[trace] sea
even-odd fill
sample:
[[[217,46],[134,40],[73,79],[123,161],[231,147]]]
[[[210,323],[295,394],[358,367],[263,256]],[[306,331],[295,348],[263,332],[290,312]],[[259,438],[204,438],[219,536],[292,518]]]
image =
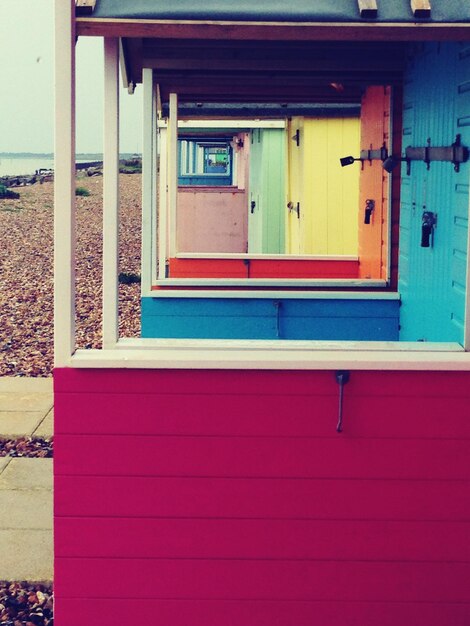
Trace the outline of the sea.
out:
[[[22,156],[18,157],[10,156],[0,156],[0,176],[19,175],[29,175],[35,174],[36,170],[44,168],[45,169],[53,169],[54,163],[53,157],[39,157],[35,156],[27,157]]]
[[[16,155],[12,153],[4,154],[0,153],[0,176],[33,175],[40,169],[54,169],[54,160],[53,155],[28,155],[20,154]],[[77,155],[76,163],[83,163],[101,160],[101,155]]]

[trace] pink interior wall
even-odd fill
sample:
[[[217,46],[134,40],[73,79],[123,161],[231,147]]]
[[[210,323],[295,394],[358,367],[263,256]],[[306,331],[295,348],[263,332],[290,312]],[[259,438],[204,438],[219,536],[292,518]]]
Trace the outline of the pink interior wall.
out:
[[[467,495],[470,484],[470,373],[352,372],[344,397],[344,433],[336,434],[338,391],[333,372],[100,370],[58,369],[55,373],[56,450],[55,455],[55,582],[57,626],[112,626],[125,622],[158,626],[295,626],[316,624],[326,626],[467,626],[470,613],[470,500]]]
[[[236,185],[232,187],[179,186],[177,200],[177,252],[202,252],[245,253],[247,249],[247,243],[248,209],[247,204],[249,137],[248,133],[239,133],[238,137],[243,143],[242,147],[233,149],[237,151],[237,176]]]
[[[178,192],[177,245],[178,252],[246,252],[247,240],[247,218],[246,191],[234,188],[212,187],[180,187]]]

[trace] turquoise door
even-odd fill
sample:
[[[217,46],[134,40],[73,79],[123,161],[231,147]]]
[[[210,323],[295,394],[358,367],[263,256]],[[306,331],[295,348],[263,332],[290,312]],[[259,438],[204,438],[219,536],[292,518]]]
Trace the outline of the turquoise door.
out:
[[[412,161],[410,176],[403,164],[400,222],[399,288],[402,300],[400,319],[400,339],[404,341],[446,341],[463,342],[466,280],[469,176],[469,163],[462,164],[458,173],[451,162],[431,162],[428,168],[424,162]],[[421,147],[429,144],[437,147],[451,145],[460,132],[463,145],[470,146],[470,46],[464,47],[459,44],[432,44],[418,46],[414,51],[414,59],[405,77],[404,91],[403,150],[408,146]],[[435,213],[437,224],[429,247],[421,247],[423,211]]]

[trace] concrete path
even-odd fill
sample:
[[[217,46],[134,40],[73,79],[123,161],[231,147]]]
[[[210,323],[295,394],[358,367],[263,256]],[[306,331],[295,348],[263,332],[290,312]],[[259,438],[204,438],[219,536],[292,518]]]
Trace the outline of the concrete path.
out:
[[[52,459],[0,457],[0,580],[50,581],[53,577],[52,504]],[[0,438],[17,438],[28,436],[49,438],[53,433],[53,408],[52,379],[6,378],[0,378]]]
[[[0,438],[18,438],[23,436],[50,437],[53,432],[53,399],[52,378],[0,377]]]

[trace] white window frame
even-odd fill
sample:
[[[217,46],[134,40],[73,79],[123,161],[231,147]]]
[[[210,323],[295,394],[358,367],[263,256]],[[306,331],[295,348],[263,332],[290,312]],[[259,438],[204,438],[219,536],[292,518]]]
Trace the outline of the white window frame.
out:
[[[115,38],[105,38],[105,119],[110,118],[105,127],[104,179],[104,296],[103,335],[106,339],[103,350],[75,350],[75,339],[75,63],[74,0],[55,0],[56,35],[56,66],[55,119],[56,123],[55,238],[55,366],[82,368],[162,368],[318,370],[332,369],[371,370],[470,370],[470,353],[458,344],[425,343],[263,340],[118,339],[117,335],[118,303],[117,253],[118,249],[118,196],[116,184],[118,173],[118,138],[116,129],[119,111],[119,101],[117,96],[119,43]],[[146,228],[154,226],[152,212],[156,196],[156,132],[146,139],[143,172],[143,222]],[[152,70],[144,70],[145,121],[154,124],[156,114]],[[173,190],[173,204],[176,191],[176,123],[169,132],[175,162],[170,164],[167,183]],[[467,260],[465,347],[470,348],[469,311],[470,274]],[[149,244],[144,242],[143,276],[151,284],[153,271],[147,261],[155,252]],[[198,293],[202,297],[217,297],[221,294],[211,291]],[[170,109],[176,112],[176,97],[170,99]],[[253,292],[237,292],[239,297],[253,297]],[[170,229],[165,230],[164,236],[171,236],[171,218]]]
[[[170,200],[173,196],[170,186],[166,159],[160,159],[160,177],[161,181],[158,205],[155,201],[151,210],[153,218],[148,218],[147,223],[158,223],[162,226],[158,234],[154,230],[150,231],[152,242],[148,249],[156,247],[154,241],[158,239],[158,276],[154,282],[142,281],[142,297],[157,297],[152,287],[178,287],[181,291],[184,287],[231,288],[245,287],[251,290],[255,288],[273,288],[281,289],[285,287],[301,289],[305,288],[350,287],[368,289],[384,289],[389,283],[389,279],[369,279],[359,278],[337,279],[300,278],[248,279],[199,278],[195,279],[166,277],[166,264],[169,258],[204,259],[277,259],[322,261],[326,260],[342,260],[346,261],[357,260],[357,256],[344,255],[340,256],[332,256],[289,254],[267,255],[258,254],[204,253],[182,253],[177,250],[176,232],[171,231],[172,236],[166,236],[161,233],[169,218],[174,225],[176,221],[177,191],[173,205]],[[168,163],[172,163],[179,156],[170,155],[169,151],[174,143],[169,144],[166,130],[175,126],[179,129],[194,130],[233,128],[247,129],[264,128],[286,129],[286,123],[282,120],[213,120],[177,120],[173,126],[170,118],[167,120],[158,120],[158,135],[161,146],[161,154],[168,156]],[[145,69],[143,82],[153,80],[151,70]],[[177,96],[173,93],[174,101],[173,116],[177,116]],[[265,297],[263,291],[251,292],[252,297]],[[149,132],[144,130],[144,161],[145,159],[145,137],[149,137]],[[152,264],[154,260],[147,258],[144,265]],[[387,273],[390,271],[390,257],[389,259]],[[234,160],[234,176],[236,172],[236,164]],[[233,292],[232,296],[236,297],[237,292]],[[150,119],[144,113],[144,119]],[[149,93],[155,89],[148,88]],[[144,129],[148,127],[144,121]]]

